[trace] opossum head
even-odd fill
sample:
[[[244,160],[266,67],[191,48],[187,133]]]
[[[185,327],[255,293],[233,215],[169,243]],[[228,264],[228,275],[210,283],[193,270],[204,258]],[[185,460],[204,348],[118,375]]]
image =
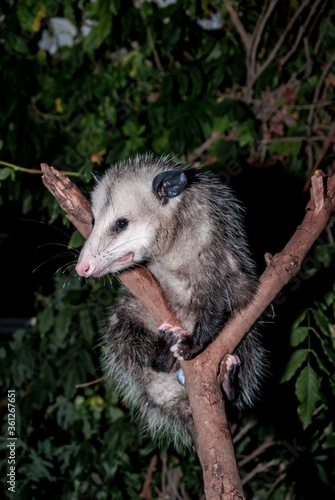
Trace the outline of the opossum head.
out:
[[[107,273],[120,271],[134,264],[139,264],[152,257],[152,252],[157,242],[160,228],[171,218],[178,202],[178,197],[187,185],[187,179],[185,173],[171,165],[174,170],[163,170],[161,162],[140,165],[138,158],[134,163],[126,162],[108,170],[92,192],[92,212],[93,216],[92,231],[81,252],[76,270],[80,276],[89,277],[100,277]]]

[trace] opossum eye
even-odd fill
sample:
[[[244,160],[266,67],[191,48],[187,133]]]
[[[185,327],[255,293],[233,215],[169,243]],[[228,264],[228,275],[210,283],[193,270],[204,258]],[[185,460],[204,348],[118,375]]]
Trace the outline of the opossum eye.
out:
[[[92,220],[91,223],[93,229],[95,222],[95,220],[92,216]]]
[[[127,228],[128,224],[129,223],[127,219],[123,218],[121,218],[117,220],[114,227],[115,231],[116,232],[118,233]]]

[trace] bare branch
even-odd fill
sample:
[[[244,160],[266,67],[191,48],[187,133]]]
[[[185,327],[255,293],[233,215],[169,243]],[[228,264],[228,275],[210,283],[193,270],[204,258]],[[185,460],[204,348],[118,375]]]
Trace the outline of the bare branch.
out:
[[[54,115],[42,112],[37,106],[36,100],[35,97],[31,97],[31,101],[32,107],[36,115],[40,116],[46,120],[61,120],[62,118],[62,117],[58,115]]]
[[[307,180],[303,189],[303,192],[306,192],[310,184],[311,180],[312,177],[317,170],[320,166],[322,162],[325,157],[327,152],[331,146],[335,139],[335,122],[334,122],[321,154],[320,155],[316,163]]]
[[[247,50],[247,52],[250,48],[251,39],[250,35],[246,32],[238,16],[238,15],[232,6],[229,0],[223,0],[229,14],[233,23],[243,42]]]
[[[274,445],[275,443],[274,438],[275,437],[271,436],[270,437],[250,454],[239,461],[239,467],[243,466],[261,454],[268,448]]]
[[[276,464],[278,459],[273,459],[267,463],[264,464],[262,463],[257,464],[255,468],[246,475],[243,480],[243,485],[250,481],[253,477],[261,472],[263,472],[267,470],[271,467]]]
[[[152,477],[157,465],[157,454],[156,454],[152,456],[149,466],[146,478],[144,482],[142,490],[139,496],[141,498],[148,500],[151,498],[150,493],[150,486],[152,482]]]
[[[334,53],[331,59],[330,59],[325,67],[315,88],[312,104],[311,108],[310,109],[307,121],[309,133],[311,136],[314,114],[316,105],[319,98],[320,91],[324,81],[334,63],[335,63],[335,55]]]
[[[264,63],[260,67],[257,74],[257,79],[272,62],[275,58],[280,48],[284,42],[288,34],[289,34],[304,8],[309,4],[311,0],[306,0],[297,10],[290,20],[282,34],[279,39]]]
[[[282,58],[280,62],[281,66],[284,66],[297,49],[306,30],[311,20],[315,14],[315,12],[319,5],[319,3],[325,0],[317,0],[313,2],[311,9],[307,18],[304,24],[300,25],[297,36],[293,45],[292,46],[290,51]]]
[[[250,63],[252,71],[256,78],[258,78],[258,73],[256,65],[257,57],[257,51],[259,43],[265,28],[267,22],[278,2],[278,0],[271,0],[269,5],[267,8],[267,0],[263,6],[262,12],[258,20],[253,33],[252,37],[250,55]]]

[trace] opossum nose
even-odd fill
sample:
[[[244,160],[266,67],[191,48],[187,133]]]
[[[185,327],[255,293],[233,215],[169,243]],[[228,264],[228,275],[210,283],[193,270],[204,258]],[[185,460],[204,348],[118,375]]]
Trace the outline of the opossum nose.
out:
[[[82,261],[78,263],[76,267],[76,272],[77,272],[79,276],[88,277],[92,276],[96,268],[96,265],[91,261]]]

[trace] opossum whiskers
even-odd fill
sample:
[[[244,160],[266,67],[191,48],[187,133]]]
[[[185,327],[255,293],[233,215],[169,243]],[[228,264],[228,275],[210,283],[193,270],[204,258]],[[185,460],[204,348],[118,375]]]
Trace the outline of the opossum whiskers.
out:
[[[68,239],[69,237],[69,235],[64,231],[58,227],[52,225],[43,221],[33,219],[25,218],[21,218],[20,221],[28,222],[32,222],[44,225],[50,228],[54,229],[58,231],[63,235],[65,235]]]
[[[98,279],[103,280],[104,287],[105,285],[106,278],[109,282],[109,286],[110,285],[112,289],[113,286],[112,279],[110,275],[111,274],[115,275],[113,274],[115,273],[110,273],[110,272],[105,274]]]
[[[75,273],[75,267],[70,273],[65,281],[63,285],[63,289],[68,285],[69,285],[70,282],[73,277],[74,277]],[[71,266],[67,266],[69,267],[63,271],[63,273],[67,272],[65,271]]]
[[[75,266],[76,264],[76,260],[71,261],[73,262],[67,263],[63,265],[59,268],[58,268],[56,272],[55,272],[53,277],[54,277],[60,272],[62,272],[62,274],[66,274],[65,273],[71,266]]]
[[[73,260],[72,262],[64,264],[64,265],[57,269],[58,270],[54,273],[53,278],[55,278],[58,273],[62,272],[62,274],[65,274],[72,266],[73,268],[67,277],[67,278],[63,284],[63,288],[64,288],[69,284],[70,280],[74,277],[75,273],[75,266],[77,262],[77,260]]]
[[[68,257],[69,255],[69,253],[65,252],[61,252],[63,253],[58,253],[58,254],[51,257],[47,259],[41,263],[33,269],[32,273],[34,273],[43,265],[57,258],[65,256]],[[75,263],[76,263],[76,261],[72,261]]]
[[[67,244],[58,242],[54,242],[52,243],[48,243],[42,244],[36,247],[38,249],[48,246],[52,246],[53,245],[58,246],[62,246],[68,249],[69,251],[69,255],[72,254],[76,256],[77,255],[79,255],[80,251],[77,249],[73,247],[69,247]]]
[[[113,248],[113,249],[106,251],[106,255],[110,255],[111,254],[116,250],[117,250],[123,246],[138,240],[146,240],[147,238],[146,236],[142,236],[140,237],[134,238],[121,243]],[[113,244],[113,241],[109,243],[106,248],[112,244]]]

